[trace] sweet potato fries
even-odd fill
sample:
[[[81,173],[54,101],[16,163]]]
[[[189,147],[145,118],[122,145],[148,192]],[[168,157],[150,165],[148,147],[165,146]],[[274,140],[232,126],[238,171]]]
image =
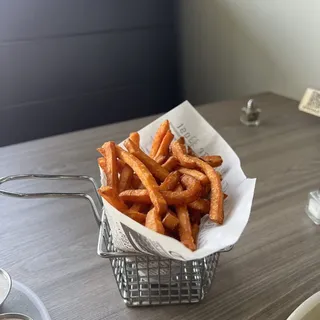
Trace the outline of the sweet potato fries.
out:
[[[194,151],[186,145],[183,137],[175,141],[170,128],[170,124],[167,119],[160,126],[154,137],[149,154],[144,153],[140,146],[140,137],[138,132],[131,133],[124,144],[126,150],[111,141],[105,143],[98,150],[103,157],[98,158],[98,163],[106,176],[107,184],[99,189],[100,195],[115,208],[135,221],[156,232],[167,236],[171,236],[181,241],[189,250],[196,250],[201,217],[208,214],[210,219],[218,224],[223,224],[224,217],[223,208],[223,203],[226,196],[223,192],[221,184],[222,176],[214,169],[222,164],[222,158],[218,155],[198,157]]]

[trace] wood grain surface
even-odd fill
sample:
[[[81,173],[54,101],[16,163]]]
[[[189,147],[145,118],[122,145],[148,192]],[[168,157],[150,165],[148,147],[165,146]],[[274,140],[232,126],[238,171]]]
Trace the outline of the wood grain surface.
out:
[[[0,197],[0,266],[8,270],[13,278],[26,284],[38,294],[45,304],[53,319],[154,319],[220,319],[286,319],[293,310],[309,296],[320,290],[320,228],[313,224],[304,212],[308,192],[320,186],[320,119],[297,111],[297,102],[272,94],[256,95],[256,101],[263,110],[261,127],[249,128],[239,124],[240,109],[247,99],[205,105],[198,108],[199,112],[218,130],[239,155],[244,170],[248,177],[258,177],[252,213],[248,225],[239,241],[231,252],[222,254],[214,284],[207,298],[201,303],[193,305],[140,308],[127,308],[121,300],[108,261],[97,256],[96,251],[98,229],[87,203],[77,200],[22,200]],[[6,147],[0,149],[0,176],[19,173],[86,174],[98,178],[95,148],[107,139],[119,142],[127,136],[129,132],[141,128],[157,116],[145,118]],[[88,191],[91,186],[66,182],[62,185],[55,182],[40,185],[34,182],[10,183],[5,189],[30,191],[59,190],[71,191],[78,190]]]

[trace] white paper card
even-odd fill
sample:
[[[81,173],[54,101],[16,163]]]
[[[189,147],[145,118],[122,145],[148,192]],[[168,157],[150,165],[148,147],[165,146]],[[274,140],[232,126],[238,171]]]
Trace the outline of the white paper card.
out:
[[[308,88],[305,93],[299,105],[299,110],[316,116],[320,117],[320,91],[314,89]]]
[[[138,251],[181,260],[187,260],[198,259],[219,251],[237,242],[247,223],[250,215],[256,179],[247,179],[242,170],[239,158],[227,143],[193,107],[190,103],[186,101],[159,118],[139,131],[141,139],[141,146],[147,153],[150,149],[153,138],[160,124],[166,119],[170,120],[171,129],[176,139],[183,135],[187,144],[199,155],[221,155],[223,159],[223,164],[218,170],[223,174],[223,190],[228,196],[224,203],[225,220],[223,225],[219,226],[214,223],[206,216],[202,217],[198,241],[198,248],[194,253],[178,241],[150,230],[118,211],[103,199],[105,213],[111,228],[114,243],[117,248],[124,251]],[[106,184],[105,175],[100,169],[102,186]]]

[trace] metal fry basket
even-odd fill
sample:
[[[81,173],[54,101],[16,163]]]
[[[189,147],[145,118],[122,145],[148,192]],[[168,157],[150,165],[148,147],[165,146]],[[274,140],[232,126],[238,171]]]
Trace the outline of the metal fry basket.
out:
[[[148,255],[144,253],[128,252],[119,251],[114,247],[111,230],[105,214],[101,213],[104,210],[98,210],[92,197],[85,193],[54,193],[50,192],[42,193],[23,193],[11,192],[0,189],[0,195],[22,198],[82,198],[87,200],[90,204],[99,227],[98,253],[101,257],[109,259],[120,294],[126,305],[131,307],[136,306],[162,305],[195,303],[204,299],[210,288],[214,279],[215,273],[218,263],[220,252],[212,254],[202,259],[187,261],[174,260],[152,255]],[[97,192],[98,186],[92,177],[86,176],[62,175],[24,174],[26,175],[16,175],[5,177],[0,179],[0,185],[6,182],[15,180],[30,179],[71,180],[79,180],[91,182],[100,205],[102,209],[102,202],[100,197]],[[232,247],[223,250],[223,252],[230,251]]]

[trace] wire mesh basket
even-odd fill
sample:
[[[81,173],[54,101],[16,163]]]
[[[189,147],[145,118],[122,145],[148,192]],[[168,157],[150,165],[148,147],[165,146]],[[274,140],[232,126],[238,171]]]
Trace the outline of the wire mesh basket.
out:
[[[182,261],[169,259],[157,256],[134,252],[126,252],[118,251],[114,246],[110,227],[106,215],[99,212],[92,197],[84,193],[54,193],[50,192],[42,193],[22,193],[10,192],[0,189],[0,195],[22,198],[83,198],[89,201],[98,224],[100,228],[98,246],[98,254],[104,258],[109,258],[113,272],[120,294],[126,305],[131,307],[136,306],[161,305],[195,303],[204,299],[212,284],[218,263],[220,252],[215,253],[201,259],[188,261]],[[93,178],[86,176],[58,175],[27,174],[4,177],[0,179],[0,185],[6,182],[14,180],[31,179],[76,180],[89,181],[92,185],[99,202],[102,208],[102,202],[100,197],[97,192],[98,187]],[[228,251],[232,249],[231,247],[222,251]]]
[[[103,257],[109,257],[120,294],[127,306],[137,306],[175,304],[193,303],[201,301],[209,290],[211,286],[218,263],[220,253],[216,253],[208,256],[202,259],[189,261],[184,262],[160,257],[137,253],[123,253],[117,252],[113,245],[111,232],[107,220],[104,215],[100,229],[98,249],[98,254]]]

